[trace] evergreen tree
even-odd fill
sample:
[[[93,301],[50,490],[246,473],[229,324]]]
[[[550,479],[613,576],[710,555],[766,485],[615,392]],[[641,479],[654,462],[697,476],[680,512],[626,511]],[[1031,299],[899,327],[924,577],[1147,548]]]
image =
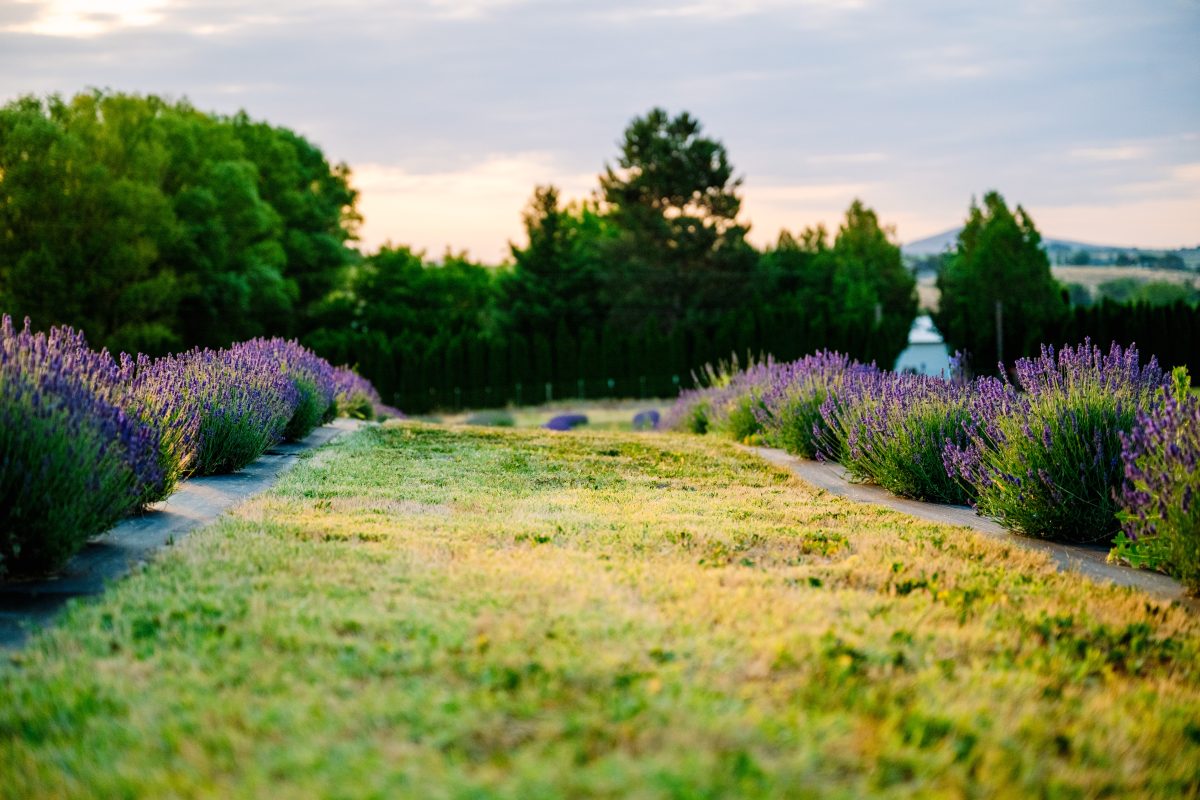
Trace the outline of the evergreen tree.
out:
[[[614,319],[635,328],[650,320],[665,332],[684,322],[711,322],[726,310],[739,308],[750,296],[749,288],[757,254],[744,240],[748,229],[737,221],[741,203],[738,191],[742,180],[735,177],[724,144],[703,135],[700,123],[686,112],[674,117],[657,107],[644,116],[633,120],[625,132],[616,166],[608,166],[600,179],[603,195],[621,235],[608,247],[612,267],[605,276]]]
[[[1015,358],[1035,352],[1041,343],[1049,341],[1067,312],[1058,286],[1051,275],[1049,261],[1041,245],[1041,237],[1028,215],[1019,205],[1014,214],[996,191],[986,193],[982,207],[973,202],[965,226],[959,235],[957,250],[936,280],[941,296],[934,320],[951,350],[967,352],[972,367],[982,373],[994,373],[998,363],[1011,363]]]
[[[903,265],[899,247],[890,240],[890,231],[880,227],[876,213],[856,199],[847,210],[845,222],[840,226],[831,251],[834,260],[833,297],[840,305],[833,328],[841,347],[859,359],[876,361],[881,367],[890,368],[907,345],[908,334],[918,307],[915,278]]]

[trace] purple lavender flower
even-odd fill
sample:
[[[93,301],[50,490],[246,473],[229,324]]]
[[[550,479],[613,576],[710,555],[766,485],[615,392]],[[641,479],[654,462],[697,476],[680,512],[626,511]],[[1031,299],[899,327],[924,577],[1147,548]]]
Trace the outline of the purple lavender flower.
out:
[[[257,363],[260,369],[277,369],[292,381],[295,388],[294,407],[283,433],[288,441],[298,441],[308,435],[316,426],[333,418],[337,412],[336,400],[337,382],[335,371],[329,363],[295,341],[280,338],[264,339],[259,338],[240,343],[230,348],[231,352],[250,359]]]
[[[281,439],[297,408],[299,391],[269,349],[236,346],[228,350],[195,350],[169,358],[169,371],[176,375],[176,384],[191,415],[199,420],[193,466],[200,475],[235,471],[247,465]]]
[[[950,475],[943,456],[946,445],[966,445],[974,427],[969,410],[972,385],[944,378],[887,372],[864,373],[822,404],[821,415],[828,434],[821,443],[825,457],[837,457],[853,477],[878,484],[899,495],[951,503],[964,503],[971,499],[963,484]]]
[[[82,334],[64,326],[45,333],[33,333],[27,319],[22,330],[14,329],[10,316],[0,317],[0,572],[36,572],[52,569],[64,562],[89,539],[138,506],[145,488],[162,480],[154,434],[124,409],[120,367],[106,351],[91,351]]]
[[[632,425],[634,429],[639,431],[646,430],[654,430],[658,428],[661,420],[660,413],[654,409],[637,412],[633,418]]]
[[[874,365],[864,365],[836,352],[822,351],[792,362],[779,365],[771,371],[756,412],[767,443],[806,458],[822,456],[820,443],[829,439],[829,432],[820,409],[827,404],[836,405],[839,397],[851,387],[879,373]]]
[[[1186,370],[1178,369],[1169,390],[1164,390],[1152,406],[1138,412],[1132,430],[1121,435],[1121,457],[1124,481],[1120,496],[1122,530],[1126,536],[1142,548],[1154,550],[1156,565],[1180,578],[1194,592],[1200,592],[1200,505],[1195,502],[1196,491],[1200,489],[1200,398],[1191,392]]]
[[[358,419],[405,419],[404,412],[383,403],[379,394],[370,381],[358,374],[348,366],[334,368],[335,403],[338,415]]]
[[[965,443],[950,444],[943,457],[948,472],[972,486],[981,512],[993,516],[1012,529],[1037,537],[1073,541],[1108,541],[1116,531],[1114,492],[1123,478],[1120,460],[1121,433],[1130,431],[1138,411],[1148,408],[1165,380],[1154,359],[1142,366],[1135,349],[1113,345],[1106,354],[1086,340],[1081,346],[1058,351],[1046,346],[1038,358],[1019,359],[1014,366],[1018,386],[981,381],[970,402],[971,430]]]
[[[569,431],[578,426],[587,424],[588,420],[587,416],[582,414],[565,414],[555,416],[542,426],[545,429],[557,431]]]

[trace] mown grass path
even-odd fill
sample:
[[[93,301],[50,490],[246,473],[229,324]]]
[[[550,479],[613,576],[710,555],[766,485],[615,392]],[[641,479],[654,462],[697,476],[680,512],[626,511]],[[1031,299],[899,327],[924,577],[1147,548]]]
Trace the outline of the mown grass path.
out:
[[[726,442],[661,435],[461,430],[411,424],[365,430],[317,452],[265,494],[190,538],[92,604],[78,606],[0,670],[0,795],[7,797],[509,797],[1179,797],[1200,793],[1200,624],[1187,614],[1135,593],[1056,572],[1046,557],[954,528],[820,493]]]

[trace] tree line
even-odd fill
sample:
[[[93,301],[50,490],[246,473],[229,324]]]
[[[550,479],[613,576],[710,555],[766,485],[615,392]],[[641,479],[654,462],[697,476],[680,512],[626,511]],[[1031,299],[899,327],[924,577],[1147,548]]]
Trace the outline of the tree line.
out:
[[[524,239],[501,266],[484,265],[453,251],[437,258],[397,245],[364,254],[353,247],[358,216],[348,166],[330,163],[318,147],[292,131],[248,118],[206,114],[181,101],[95,91],[67,100],[22,98],[0,109],[0,309],[43,326],[66,323],[83,328],[94,345],[153,353],[271,334],[296,336],[332,362],[357,365],[389,402],[415,413],[435,408],[527,403],[570,396],[664,396],[689,385],[698,367],[734,354],[789,359],[825,347],[890,366],[903,348],[918,308],[913,274],[904,265],[892,231],[862,201],[852,202],[836,232],[818,226],[780,234],[775,244],[759,251],[747,241],[748,226],[740,221],[741,182],[724,147],[692,115],[655,109],[629,123],[591,198],[565,204],[554,186],[536,187],[523,215]],[[943,300],[935,318],[952,348],[969,351],[982,370],[1084,328],[1111,329],[1120,313],[1101,305],[1081,317],[1052,278],[1037,230],[1027,215],[992,192],[976,205],[938,280]],[[1127,316],[1139,325],[1175,325],[1178,320],[1138,312]],[[1003,306],[1004,325],[995,325],[996,300]],[[1192,305],[1180,304],[1175,315],[1195,314]]]
[[[0,307],[18,318],[29,315],[38,329],[65,323],[84,329],[93,345],[157,354],[195,345],[218,345],[266,334],[300,335],[309,329],[315,308],[343,284],[345,270],[356,256],[349,246],[357,219],[346,166],[329,164],[319,148],[290,130],[251,120],[245,113],[226,118],[198,111],[185,102],[93,91],[69,99],[24,97],[0,108]]]

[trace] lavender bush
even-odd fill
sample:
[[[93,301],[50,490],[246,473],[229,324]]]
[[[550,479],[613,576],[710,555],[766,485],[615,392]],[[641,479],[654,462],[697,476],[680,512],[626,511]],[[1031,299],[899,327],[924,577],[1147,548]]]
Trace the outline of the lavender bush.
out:
[[[557,431],[569,431],[578,426],[587,424],[588,420],[587,416],[582,414],[563,414],[552,418],[542,426],[545,429]]]
[[[82,334],[65,327],[35,334],[27,323],[19,332],[7,316],[0,318],[0,572],[42,572],[59,566],[93,536],[139,506],[168,496],[180,479],[193,471],[204,474],[238,470],[286,435],[299,438],[335,412],[340,391],[368,399],[374,414],[403,415],[381,404],[371,383],[350,374],[338,374],[324,361],[296,343],[279,339],[250,341],[221,351],[199,350],[158,359],[122,355],[119,363],[106,351],[92,352]]]
[[[194,374],[185,369],[178,358],[170,356],[153,360],[141,354],[135,358],[122,354],[121,377],[124,388],[123,406],[150,433],[155,443],[159,472],[156,480],[142,483],[140,501],[144,504],[164,499],[172,493],[180,480],[192,471],[195,465],[200,438],[202,414],[194,399],[198,390]]]
[[[878,373],[873,365],[866,366],[836,352],[822,351],[792,362],[779,365],[771,372],[769,381],[762,393],[761,403],[756,412],[767,443],[801,457],[812,458],[817,456],[819,442],[830,434],[821,415],[821,407],[832,396],[837,396],[862,378]]]
[[[1056,353],[1053,348],[1043,348],[1041,357],[1016,361],[1015,370],[1020,393],[998,382],[981,383],[972,394],[971,421],[967,445],[949,445],[945,451],[946,471],[964,481],[975,496],[979,510],[1013,529],[1035,537],[1081,542],[1110,540],[1117,529],[1115,493],[1122,481],[1121,434],[1131,430],[1137,413],[1146,409],[1165,380],[1155,361],[1140,366],[1136,349],[1113,346],[1106,355],[1087,340],[1083,345]]]
[[[54,328],[47,334],[31,332],[28,320],[22,330],[15,330],[9,316],[0,317],[0,572],[43,572],[62,564],[89,539],[138,506],[144,485],[160,482],[161,474],[153,434],[122,408],[120,368],[107,352],[91,352],[83,336],[69,328]]]
[[[1192,592],[1200,592],[1200,434],[1200,398],[1190,392],[1190,381],[1185,369],[1176,369],[1170,389],[1164,390],[1160,401],[1151,409],[1138,412],[1133,430],[1121,436],[1125,481],[1120,499],[1123,537],[1119,537],[1117,553],[1138,565],[1161,569],[1180,578]]]
[[[661,421],[663,429],[702,434],[718,429],[741,440],[758,433],[761,427],[754,410],[758,404],[758,396],[765,385],[771,364],[769,360],[757,362],[752,358],[748,359],[746,370],[741,369],[736,353],[730,360],[706,365],[692,377],[697,388],[683,391]]]
[[[698,434],[706,434],[710,428],[711,405],[711,396],[714,390],[707,388],[683,390],[675,402],[662,419],[663,429]]]
[[[661,416],[659,411],[655,409],[649,409],[635,414],[632,421],[632,426],[634,430],[641,431],[658,429],[661,421]]]
[[[271,353],[258,348],[235,347],[228,350],[197,349],[173,358],[173,368],[180,375],[179,385],[186,387],[184,399],[199,426],[194,464],[196,473],[203,475],[237,471],[251,462],[282,438],[296,411],[299,393],[294,382],[284,373]]]
[[[973,388],[961,382],[935,377],[866,370],[837,393],[829,395],[819,410],[825,429],[822,440],[827,454],[835,454],[853,478],[873,482],[900,496],[949,503],[966,503],[970,498],[963,484],[948,474],[942,455],[947,443],[965,446],[973,429],[968,402]]]
[[[333,418],[337,412],[336,398],[337,380],[335,372],[329,363],[295,341],[280,338],[264,339],[259,338],[234,345],[230,350],[261,364],[274,363],[293,383],[295,390],[293,411],[283,431],[284,438],[290,441],[302,440],[318,425]]]
[[[375,418],[377,408],[383,405],[380,396],[372,384],[347,366],[343,366],[333,369],[334,387],[334,400],[338,415],[355,419],[370,420]]]
[[[745,370],[732,374],[723,386],[717,386],[709,391],[707,424],[709,429],[725,434],[739,441],[748,441],[762,432],[760,417],[763,394],[771,382],[771,376],[777,366],[771,359],[751,364]]]

